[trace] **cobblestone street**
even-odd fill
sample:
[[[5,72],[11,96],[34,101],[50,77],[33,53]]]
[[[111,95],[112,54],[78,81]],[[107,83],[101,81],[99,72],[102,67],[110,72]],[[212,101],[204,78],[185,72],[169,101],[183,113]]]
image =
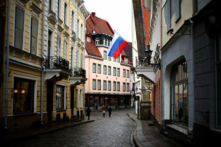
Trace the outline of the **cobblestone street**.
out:
[[[129,109],[113,110],[112,115],[110,118],[107,111],[105,117],[103,117],[102,112],[91,112],[91,119],[95,120],[94,122],[80,125],[79,126],[71,127],[57,131],[48,134],[40,135],[36,137],[24,141],[18,142],[14,142],[7,146],[20,147],[57,147],[83,147],[87,146],[98,147],[102,146],[108,147],[106,146],[117,147],[128,147],[132,146],[131,141],[131,135],[134,127],[134,123],[126,114],[134,111],[134,108]]]

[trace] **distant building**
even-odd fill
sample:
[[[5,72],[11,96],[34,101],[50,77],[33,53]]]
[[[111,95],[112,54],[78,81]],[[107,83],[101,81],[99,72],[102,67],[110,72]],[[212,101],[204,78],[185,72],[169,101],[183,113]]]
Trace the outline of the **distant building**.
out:
[[[132,63],[129,61],[129,57],[128,57],[123,50],[122,54],[121,54],[118,59],[111,57],[107,56],[107,51],[113,36],[114,32],[108,22],[96,16],[93,12],[86,21],[86,45],[85,68],[87,72],[86,74],[88,79],[85,86],[86,104],[87,107],[92,107],[97,109],[101,108],[102,105],[116,107],[125,107],[130,106],[131,102],[131,84],[130,79]]]

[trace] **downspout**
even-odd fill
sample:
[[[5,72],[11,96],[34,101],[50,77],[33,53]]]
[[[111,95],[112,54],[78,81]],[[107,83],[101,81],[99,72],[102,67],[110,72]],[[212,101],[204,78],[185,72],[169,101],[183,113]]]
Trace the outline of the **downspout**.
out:
[[[42,78],[41,85],[41,122],[42,126],[44,124],[43,121],[43,89],[44,79],[43,75],[44,77],[45,68],[44,63],[46,62],[46,58],[44,56],[44,32],[45,18],[45,0],[43,2],[43,17],[42,32],[42,56],[43,60],[42,65],[43,72],[42,70],[42,75],[41,80]]]
[[[7,51],[6,56],[6,83],[5,87],[6,85],[5,90],[5,129],[7,129],[7,110],[8,106],[7,108],[8,102],[8,80],[9,64],[9,38],[10,24],[9,25],[10,21],[10,0],[8,0],[8,6],[7,21],[7,49],[6,53]]]

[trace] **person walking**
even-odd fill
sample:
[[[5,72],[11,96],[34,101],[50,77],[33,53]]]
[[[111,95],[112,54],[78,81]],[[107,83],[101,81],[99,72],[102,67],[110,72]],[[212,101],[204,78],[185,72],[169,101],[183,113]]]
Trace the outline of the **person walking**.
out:
[[[103,104],[102,110],[103,114],[103,118],[105,115],[105,109],[106,109],[104,105]]]
[[[108,109],[109,113],[109,118],[111,115],[112,107],[111,109],[110,105]]]
[[[90,111],[91,113],[90,107],[88,107],[87,112],[88,120],[90,120]]]

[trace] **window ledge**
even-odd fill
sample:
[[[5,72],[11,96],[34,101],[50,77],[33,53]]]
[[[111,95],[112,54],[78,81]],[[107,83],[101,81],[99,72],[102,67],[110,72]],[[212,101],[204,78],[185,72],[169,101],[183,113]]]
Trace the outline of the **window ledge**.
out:
[[[60,109],[62,110],[56,110],[56,112],[58,112],[67,111],[64,109]]]
[[[15,114],[12,116],[16,117],[20,117],[33,115],[37,115],[37,113],[28,113],[24,114]]]
[[[174,124],[170,124],[166,126],[182,133],[186,135],[188,135],[188,128],[182,127]]]

